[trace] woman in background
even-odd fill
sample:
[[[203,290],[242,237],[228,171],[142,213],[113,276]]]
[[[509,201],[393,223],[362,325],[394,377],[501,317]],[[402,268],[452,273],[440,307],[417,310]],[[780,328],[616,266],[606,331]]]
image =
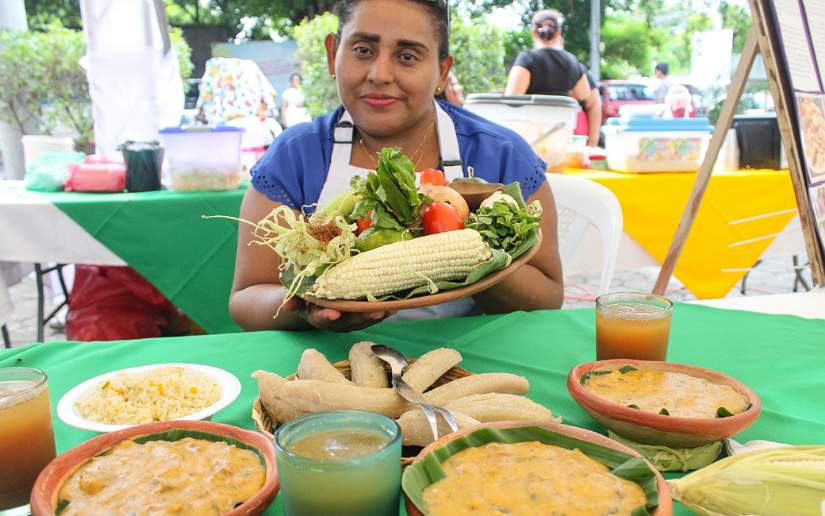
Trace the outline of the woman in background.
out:
[[[537,12],[532,19],[532,36],[534,43],[534,49],[522,51],[517,57],[510,71],[505,91],[506,95],[528,94],[570,96],[580,102],[584,102],[584,108],[588,115],[588,120],[594,120],[601,115],[599,106],[595,103],[586,76],[582,71],[578,61],[572,54],[564,50],[561,29],[563,17],[557,10],[549,9]],[[599,127],[595,124],[591,124],[588,137],[588,146],[597,146],[599,138]]]
[[[309,122],[311,119],[304,104],[305,100],[302,90],[302,76],[298,73],[294,73],[290,75],[290,87],[285,90],[282,95],[282,101],[280,109],[280,124],[285,128],[304,122]]]

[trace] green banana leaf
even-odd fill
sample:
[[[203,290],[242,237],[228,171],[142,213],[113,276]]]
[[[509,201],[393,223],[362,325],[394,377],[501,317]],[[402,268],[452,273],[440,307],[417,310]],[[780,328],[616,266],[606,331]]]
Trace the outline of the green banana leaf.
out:
[[[409,290],[373,298],[378,301],[408,299],[414,297],[436,293],[464,287],[474,283],[492,273],[505,268],[539,242],[537,230],[532,230],[522,244],[510,254],[498,249],[492,249],[492,258],[476,266],[463,281],[442,281],[422,286]],[[526,207],[518,181],[505,186],[503,191],[515,199],[521,208]],[[308,293],[322,272],[321,270],[315,276],[304,277],[298,290],[299,295]],[[294,277],[294,273],[291,268],[282,272],[280,276],[282,285],[290,285]]]
[[[578,449],[587,456],[611,468],[612,474],[638,484],[644,491],[647,503],[633,511],[633,516],[650,515],[649,511],[658,505],[659,498],[655,474],[643,459],[609,448],[554,432],[545,428],[529,427],[502,429],[484,428],[452,441],[426,456],[423,460],[406,468],[402,478],[402,487],[404,492],[422,513],[427,514],[423,499],[424,488],[446,477],[441,466],[449,457],[469,447],[476,447],[495,442],[502,443],[513,443],[529,441],[536,441],[569,449]]]
[[[178,429],[173,429],[166,432],[137,437],[132,440],[138,444],[144,444],[151,441],[162,441],[175,442],[188,437],[213,442],[225,442],[238,448],[251,451],[255,454],[262,465],[266,467],[265,459],[257,448],[248,444],[230,437],[201,431]],[[71,502],[65,499],[58,499],[54,513],[58,516],[69,506]],[[97,454],[95,457],[105,456],[111,453],[113,449],[107,449]]]

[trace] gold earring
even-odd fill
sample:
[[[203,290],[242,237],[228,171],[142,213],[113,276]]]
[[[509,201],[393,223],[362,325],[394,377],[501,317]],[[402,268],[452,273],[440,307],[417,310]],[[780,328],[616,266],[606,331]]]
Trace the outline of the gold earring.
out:
[[[436,91],[436,95],[440,94],[441,90],[441,89],[440,85],[439,87],[437,87]]]
[[[332,73],[331,76],[334,81],[336,78],[336,74],[334,73]]]

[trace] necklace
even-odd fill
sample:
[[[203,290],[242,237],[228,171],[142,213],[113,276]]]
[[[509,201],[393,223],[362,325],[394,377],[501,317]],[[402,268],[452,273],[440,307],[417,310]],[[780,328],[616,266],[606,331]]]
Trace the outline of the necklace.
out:
[[[423,157],[423,146],[431,135],[435,127],[435,115],[433,121],[429,126],[427,131],[417,146],[416,150],[410,158],[410,161],[414,163],[414,168],[417,172],[420,162]],[[377,161],[373,153],[371,153],[367,147],[363,137],[359,137],[358,141],[360,145],[370,159],[374,166],[377,168]]]

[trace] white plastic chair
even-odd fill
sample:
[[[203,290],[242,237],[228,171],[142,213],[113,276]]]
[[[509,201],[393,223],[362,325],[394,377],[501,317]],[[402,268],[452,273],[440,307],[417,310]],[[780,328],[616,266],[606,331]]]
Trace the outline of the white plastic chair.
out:
[[[558,239],[562,264],[568,263],[575,257],[587,229],[591,224],[599,233],[601,238],[603,254],[599,294],[608,292],[612,280],[623,230],[623,220],[621,207],[615,194],[603,185],[584,178],[549,172],[546,176],[554,196],[558,214]]]

